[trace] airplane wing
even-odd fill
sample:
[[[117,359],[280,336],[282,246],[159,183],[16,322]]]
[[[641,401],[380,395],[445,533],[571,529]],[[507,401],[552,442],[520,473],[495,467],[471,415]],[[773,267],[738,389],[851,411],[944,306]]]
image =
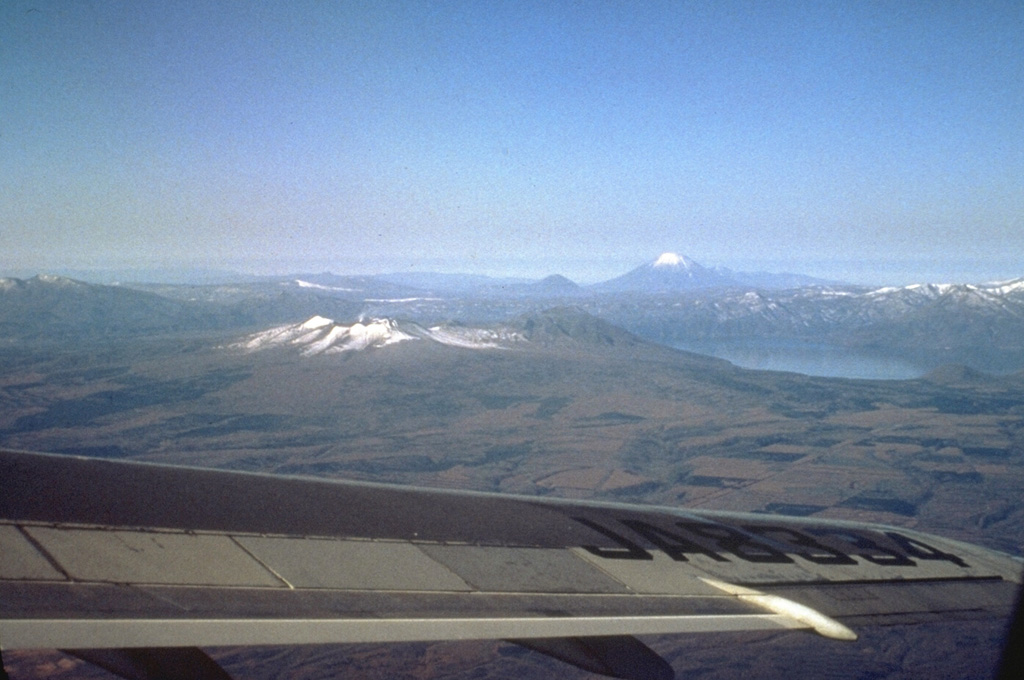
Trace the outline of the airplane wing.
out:
[[[228,676],[197,647],[480,639],[507,639],[593,671],[623,678],[672,678],[671,668],[633,635],[722,631],[805,629],[838,640],[855,639],[858,626],[1010,615],[1024,562],[1001,553],[904,529],[833,521],[497,495],[202,469],[0,450],[0,649],[59,648],[131,678]]]

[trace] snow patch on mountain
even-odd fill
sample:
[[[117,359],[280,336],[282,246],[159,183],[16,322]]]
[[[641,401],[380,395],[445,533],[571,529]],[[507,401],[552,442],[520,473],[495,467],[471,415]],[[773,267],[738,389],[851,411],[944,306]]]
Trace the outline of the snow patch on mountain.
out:
[[[1024,293],[1024,279],[1016,279],[1008,281],[995,282],[987,286],[993,291],[1003,295],[1012,294]]]
[[[358,289],[345,287],[331,286],[310,282],[299,279],[295,279],[294,283],[301,288],[307,288],[330,291],[351,292],[359,292]]]
[[[497,330],[480,328],[435,326],[428,330],[430,339],[445,345],[475,349],[491,349],[506,348],[515,343],[526,340],[521,334],[510,330]]]
[[[677,267],[681,266],[688,269],[692,261],[685,257],[671,252],[665,252],[658,257],[653,264],[654,267]]]
[[[333,320],[317,315],[312,317],[305,322],[301,324],[301,328],[310,329],[317,329],[330,324],[334,324]]]

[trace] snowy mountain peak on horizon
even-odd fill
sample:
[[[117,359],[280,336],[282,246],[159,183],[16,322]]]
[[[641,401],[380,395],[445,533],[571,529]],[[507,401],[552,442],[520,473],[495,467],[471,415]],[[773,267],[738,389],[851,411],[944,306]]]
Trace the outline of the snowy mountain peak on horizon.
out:
[[[688,257],[671,252],[665,252],[653,261],[642,265],[621,276],[596,285],[595,289],[608,292],[645,292],[649,293],[696,289],[730,285],[732,281],[727,277],[711,269],[705,267]]]
[[[657,293],[717,288],[778,289],[817,285],[833,285],[837,282],[799,274],[760,272],[739,272],[723,267],[707,267],[685,255],[667,251],[655,259],[621,276],[595,285],[593,289],[602,292],[624,292]]]

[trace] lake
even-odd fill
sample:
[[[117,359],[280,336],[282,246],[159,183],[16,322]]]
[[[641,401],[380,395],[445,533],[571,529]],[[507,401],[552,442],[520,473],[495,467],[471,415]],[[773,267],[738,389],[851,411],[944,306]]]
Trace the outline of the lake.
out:
[[[896,357],[879,354],[867,354],[831,345],[790,341],[780,342],[722,341],[672,344],[675,348],[725,359],[737,366],[751,369],[792,372],[815,376],[848,378],[901,380],[918,378],[924,375],[929,369]]]

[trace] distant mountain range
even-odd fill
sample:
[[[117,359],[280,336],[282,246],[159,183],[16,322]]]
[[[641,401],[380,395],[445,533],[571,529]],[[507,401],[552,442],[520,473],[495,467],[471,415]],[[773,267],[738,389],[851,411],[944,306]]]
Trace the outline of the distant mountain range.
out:
[[[684,255],[667,252],[621,276],[597,284],[580,285],[558,273],[540,280],[518,277],[494,277],[485,275],[429,272],[397,272],[373,275],[339,275],[328,272],[295,274],[287,276],[255,276],[216,271],[187,272],[168,269],[136,269],[60,272],[63,277],[87,282],[166,291],[173,288],[208,289],[242,286],[257,288],[261,285],[289,281],[339,293],[360,291],[379,296],[397,296],[417,294],[506,296],[585,295],[594,292],[665,292],[722,287],[750,287],[771,289],[833,283],[800,274],[734,271],[724,267],[707,267]]]
[[[550,308],[570,306],[649,340],[676,345],[723,341],[820,343],[924,359],[925,366],[953,360],[986,370],[1018,370],[1024,366],[1024,279],[992,284],[927,284],[878,288],[833,284],[797,275],[743,274],[708,268],[687,257],[668,253],[617,278],[593,286],[580,286],[558,274],[536,281],[443,275],[415,277],[343,276],[326,273],[206,286],[162,284],[109,286],[44,275],[26,279],[0,279],[0,344],[92,342],[123,338],[186,333],[253,333],[305,323],[314,316],[338,320],[327,330],[355,342],[352,331],[358,319],[398,319],[394,331],[428,339],[430,328],[445,328],[450,342],[485,342],[466,339],[467,328],[495,330]],[[533,328],[519,327],[520,334],[535,332],[541,319],[533,317]]]
[[[555,274],[538,281],[519,278],[496,278],[477,275],[425,273],[400,273],[361,277],[338,277],[330,274],[312,275],[299,275],[293,278],[323,285],[364,287],[388,284],[410,290],[440,294],[531,297],[548,295],[581,297],[597,293],[635,292],[656,293],[687,290],[737,287],[774,289],[835,283],[799,274],[756,272],[738,272],[725,268],[708,268],[686,256],[667,252],[623,275],[600,283],[582,286],[561,275]]]

